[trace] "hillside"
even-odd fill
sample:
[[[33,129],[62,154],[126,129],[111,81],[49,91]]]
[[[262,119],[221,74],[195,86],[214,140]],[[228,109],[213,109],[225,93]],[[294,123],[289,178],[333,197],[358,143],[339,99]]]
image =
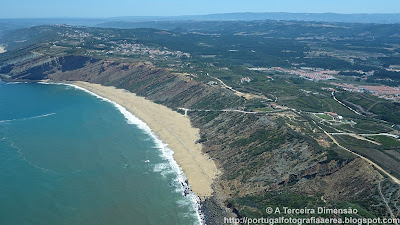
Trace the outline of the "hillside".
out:
[[[234,213],[239,217],[246,216],[253,217],[266,216],[265,208],[269,206],[292,207],[351,207],[359,209],[359,217],[370,216],[390,217],[389,207],[395,216],[399,214],[399,185],[383,171],[387,171],[392,176],[400,178],[398,153],[400,149],[396,139],[376,136],[370,138],[381,145],[351,135],[338,137],[330,133],[347,132],[359,134],[363,132],[394,134],[399,133],[392,125],[399,114],[396,103],[383,99],[379,99],[390,109],[395,109],[392,117],[384,118],[379,110],[370,110],[374,114],[363,113],[358,107],[355,114],[332,97],[331,85],[327,82],[316,82],[278,71],[259,72],[247,68],[267,66],[289,66],[298,60],[310,67],[306,53],[322,45],[331,47],[333,52],[342,47],[349,51],[349,45],[341,45],[342,42],[351,43],[354,49],[364,46],[360,51],[386,54],[385,57],[393,57],[400,49],[387,50],[369,38],[376,30],[352,40],[345,39],[353,33],[343,28],[315,28],[309,24],[272,23],[268,25],[269,29],[287,27],[276,34],[250,35],[245,38],[237,33],[241,26],[222,24],[225,30],[218,35],[199,33],[175,32],[150,29],[125,30],[63,26],[44,26],[15,31],[2,39],[9,51],[0,55],[0,76],[7,81],[35,81],[46,79],[53,81],[84,81],[122,88],[182,113],[185,108],[192,124],[201,131],[198,142],[203,144],[203,151],[211,157],[223,173],[214,184],[214,195],[203,202],[203,209],[206,213],[209,224],[221,224],[224,216]],[[352,64],[317,64],[328,69],[347,70],[369,65],[368,60],[376,59],[371,54],[363,61]],[[354,93],[338,91],[335,96],[347,104],[354,102],[351,97],[356,97]],[[397,30],[392,29],[392,36],[380,33],[379,40],[387,40],[387,45],[395,46]],[[342,121],[319,116],[328,110],[345,117]],[[326,34],[323,39],[310,40],[296,39],[300,37],[317,36],[322,33]],[[351,152],[363,155],[384,169],[379,169]],[[362,101],[360,107],[368,109],[375,102]],[[331,40],[335,37],[343,38],[332,45]],[[261,54],[248,56],[253,49]],[[342,58],[327,62],[345,62]],[[254,30],[264,29],[266,25],[262,24]],[[242,29],[243,36],[250,31]],[[287,38],[278,38],[283,32]],[[328,56],[321,56],[321,62]],[[352,151],[345,151],[343,145]],[[372,47],[364,47],[368,42]],[[281,50],[290,50],[287,54]],[[384,66],[377,63],[375,67]],[[331,56],[337,58],[344,56]]]

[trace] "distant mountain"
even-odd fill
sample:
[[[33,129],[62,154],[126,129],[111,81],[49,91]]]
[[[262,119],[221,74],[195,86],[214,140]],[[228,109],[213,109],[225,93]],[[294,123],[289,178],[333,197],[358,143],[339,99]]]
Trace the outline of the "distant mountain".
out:
[[[103,23],[111,21],[110,19],[104,19],[98,18],[100,19],[80,18],[34,18],[30,19],[26,18],[27,19],[0,19],[0,37],[5,33],[11,31],[26,28],[35,26],[46,25],[65,24],[75,26],[95,26],[96,24]]]
[[[164,28],[165,24],[162,26],[153,23],[158,22],[191,21],[245,21],[268,20],[297,21],[335,22],[358,23],[370,23],[389,24],[400,23],[400,13],[394,14],[347,14],[325,13],[286,13],[274,12],[272,13],[230,13],[220,14],[198,15],[176,16],[159,17],[157,16],[143,16],[123,17],[101,18],[50,18],[0,19],[0,36],[6,32],[23,28],[41,25],[45,25],[64,24],[76,26],[86,26],[91,27],[95,26],[104,27],[127,28],[145,27]],[[133,25],[132,22],[149,23],[147,24]],[[166,29],[176,26],[171,24],[169,24]]]
[[[218,14],[200,15],[182,16],[160,17],[118,17],[110,18],[110,20],[119,21],[157,21],[180,20],[214,21],[228,21],[241,20],[245,21],[258,20],[284,20],[307,21],[332,22],[366,23],[384,23],[382,24],[400,23],[400,13],[384,14],[348,14],[326,13],[294,13],[272,12],[266,13],[232,13]]]

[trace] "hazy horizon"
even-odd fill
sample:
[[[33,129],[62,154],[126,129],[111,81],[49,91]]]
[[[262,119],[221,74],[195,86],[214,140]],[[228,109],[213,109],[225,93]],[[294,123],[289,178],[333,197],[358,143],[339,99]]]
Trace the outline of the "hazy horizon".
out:
[[[248,12],[242,11],[244,12],[237,11],[239,12],[216,13],[198,14],[188,14],[164,16],[152,15],[145,15],[141,16],[133,15],[125,15],[105,17],[92,17],[70,16],[60,16],[38,17],[12,17],[8,18],[4,17],[0,17],[0,20],[10,20],[17,19],[15,20],[22,19],[20,20],[29,19],[103,19],[126,18],[131,18],[129,17],[135,18],[135,17],[139,18],[143,17],[144,18],[149,18],[158,17],[163,18],[163,17],[167,18],[171,17],[202,16],[212,15],[227,14],[258,14],[267,13],[298,14],[326,14],[349,15],[387,15],[400,14],[400,12],[390,13],[347,13],[325,12],[283,12],[285,11],[279,12]]]
[[[5,1],[0,9],[1,19],[64,18],[101,19],[101,18],[145,16],[158,17],[186,16],[216,14],[237,13],[263,13],[268,12],[272,13],[276,12],[295,13],[326,13],[349,14],[385,14],[400,13],[400,1],[394,0],[387,0],[382,3],[374,0],[358,0],[348,1],[344,0],[328,1],[306,0],[300,2],[295,0],[284,0],[277,2],[261,0],[252,0],[245,2],[234,0],[229,1],[225,0],[215,1],[207,0],[200,2],[193,1],[175,0],[170,1],[152,0],[144,2],[140,1],[118,0],[113,1],[101,0],[96,1],[92,0],[88,0],[84,1],[80,0],[60,1],[39,0],[34,2],[27,0],[22,0],[18,1]]]

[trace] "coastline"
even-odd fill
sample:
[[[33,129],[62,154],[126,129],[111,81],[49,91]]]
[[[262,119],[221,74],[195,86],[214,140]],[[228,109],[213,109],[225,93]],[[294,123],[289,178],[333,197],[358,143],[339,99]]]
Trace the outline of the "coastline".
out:
[[[109,87],[91,83],[77,81],[72,84],[96,94],[120,105],[144,122],[168,147],[174,153],[173,158],[177,163],[184,173],[193,192],[202,200],[211,196],[213,191],[211,187],[213,180],[218,176],[219,172],[214,162],[201,152],[202,144],[195,144],[198,139],[198,129],[192,127],[188,118],[162,105],[153,102],[144,98],[122,89],[117,89],[114,87]]]

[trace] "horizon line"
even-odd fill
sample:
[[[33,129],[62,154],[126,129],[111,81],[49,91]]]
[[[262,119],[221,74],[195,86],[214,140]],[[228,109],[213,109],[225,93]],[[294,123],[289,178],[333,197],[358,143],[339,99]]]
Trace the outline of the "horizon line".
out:
[[[135,18],[133,17],[141,18],[139,17],[147,18],[145,17],[150,18],[152,17],[161,18],[181,17],[200,16],[221,15],[226,14],[257,14],[272,13],[301,14],[326,14],[349,15],[387,15],[400,14],[400,12],[393,12],[387,13],[381,12],[367,13],[359,12],[349,13],[327,12],[276,12],[270,11],[272,12],[225,12],[219,13],[197,14],[175,15],[135,15],[114,16],[104,17],[82,17],[78,16],[74,17],[75,16],[47,17],[14,17],[0,18],[0,20],[13,19],[104,19],[123,18],[130,17]]]

